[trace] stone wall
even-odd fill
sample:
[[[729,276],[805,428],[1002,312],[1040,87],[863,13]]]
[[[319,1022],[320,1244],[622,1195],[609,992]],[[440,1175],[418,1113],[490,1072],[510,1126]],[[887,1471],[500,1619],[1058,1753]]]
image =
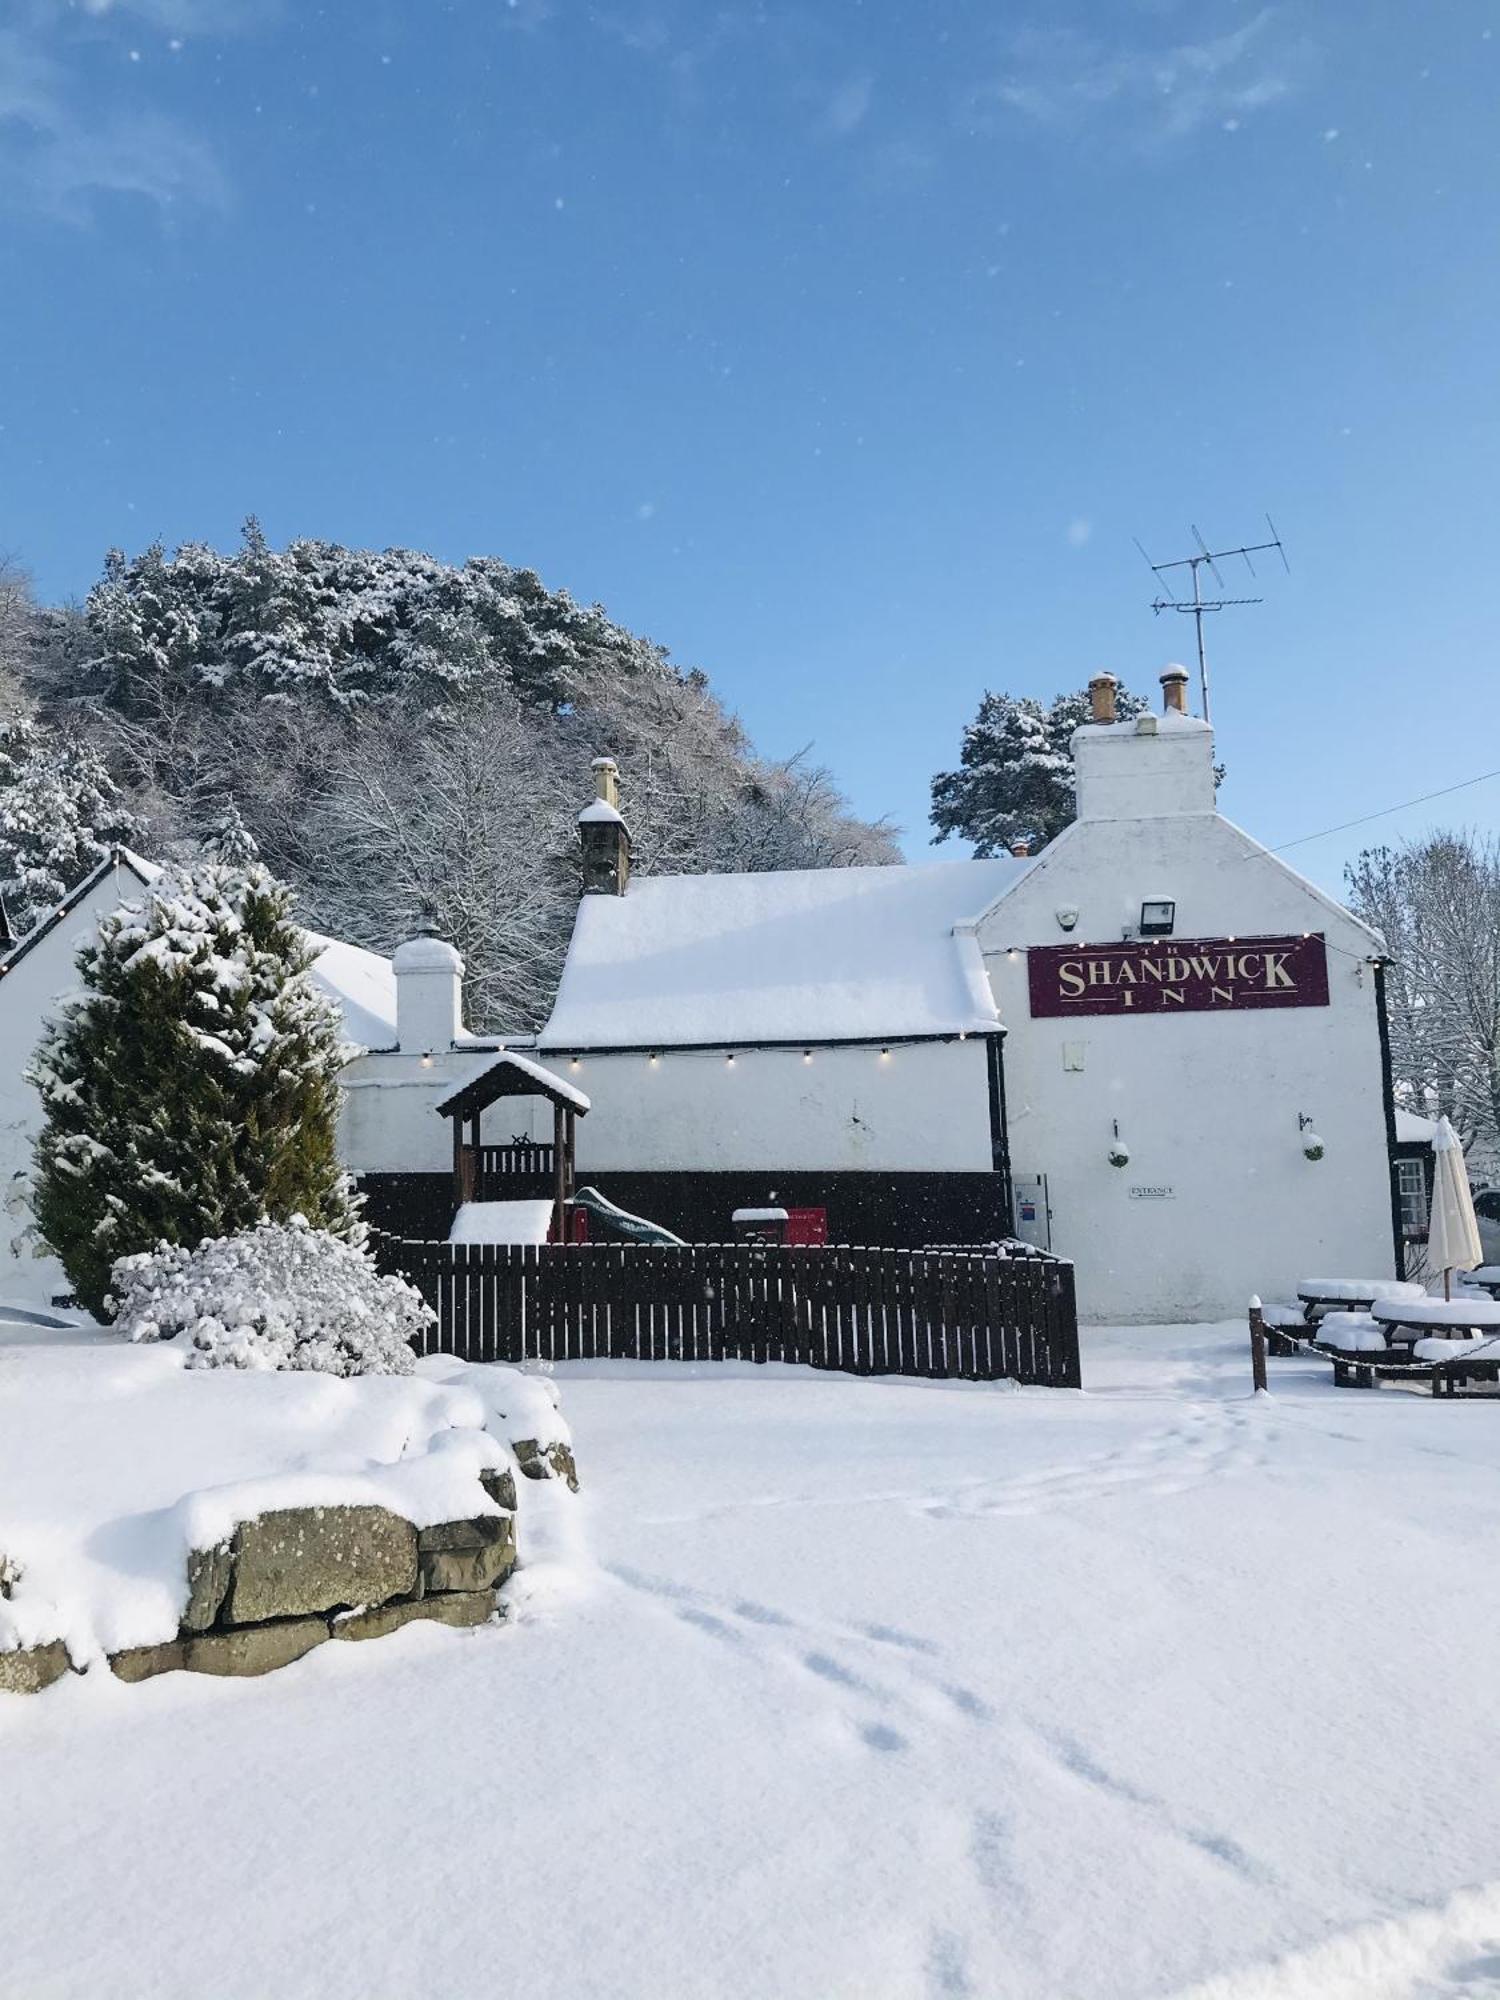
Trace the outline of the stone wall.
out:
[[[421,1618],[457,1627],[481,1625],[496,1615],[497,1593],[516,1563],[516,1483],[511,1470],[485,1470],[478,1477],[491,1509],[420,1528],[388,1508],[369,1504],[308,1506],[267,1511],[240,1523],[226,1542],[188,1555],[187,1600],[177,1635],[160,1643],[117,1651],[108,1658],[113,1674],[131,1683],[174,1670],[221,1675],[260,1675],[290,1663],[325,1641],[354,1641],[381,1637]],[[60,1678],[70,1664],[64,1643],[56,1642],[0,1653],[0,1691],[35,1693]],[[524,1440],[514,1446],[521,1470],[529,1479],[560,1477],[576,1488],[576,1471],[567,1446]]]

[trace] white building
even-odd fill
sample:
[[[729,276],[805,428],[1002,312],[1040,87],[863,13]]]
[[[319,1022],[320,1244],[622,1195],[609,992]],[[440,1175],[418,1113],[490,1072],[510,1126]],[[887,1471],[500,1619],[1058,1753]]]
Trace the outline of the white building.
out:
[[[794,1240],[905,1243],[981,1242],[1016,1231],[1076,1261],[1080,1309],[1089,1318],[1155,1321],[1238,1314],[1250,1292],[1281,1293],[1307,1274],[1391,1275],[1400,1224],[1393,1212],[1394,1115],[1383,1053],[1381,939],[1216,811],[1211,728],[1181,711],[1185,674],[1171,671],[1163,715],[1088,724],[1075,734],[1079,816],[1040,856],[910,867],[633,879],[611,763],[599,762],[600,796],[581,816],[586,892],[553,1011],[534,1052],[593,1107],[577,1133],[577,1179],[690,1239],[725,1240],[736,1209],[785,1207]],[[455,1199],[452,1134],[435,1107],[482,1071],[503,1045],[464,1034],[458,954],[429,938],[396,953],[401,1047],[352,1065],[345,1147],[381,1221],[405,1233],[446,1234]],[[495,1142],[547,1141],[553,1107],[509,1098]],[[1113,714],[1113,682],[1099,677],[1095,714]],[[504,1162],[495,1150],[492,1194],[503,1193]]]
[[[1041,854],[929,866],[635,879],[610,760],[597,763],[600,795],[581,816],[585,892],[551,1019],[535,1040],[496,1041],[464,1029],[460,956],[431,936],[401,945],[391,962],[333,945],[317,963],[364,1052],[347,1066],[340,1151],[366,1192],[370,1220],[403,1236],[446,1237],[459,1199],[550,1198],[573,1144],[579,1183],[691,1240],[726,1240],[736,1211],[786,1209],[792,1240],[926,1245],[989,1241],[1015,1232],[1076,1261],[1079,1310],[1091,1319],[1161,1321],[1239,1314],[1249,1293],[1283,1294],[1305,1275],[1390,1276],[1403,1231],[1395,1181],[1396,1122],[1384,1052],[1382,943],[1375,934],[1216,811],[1211,729],[1184,713],[1181,669],[1164,674],[1165,713],[1115,723],[1110,679],[1095,682],[1096,721],[1074,735],[1079,815]],[[143,865],[123,854],[4,962],[0,1018],[18,1061],[0,1079],[0,1172],[23,1166],[37,1107],[18,1070],[98,913],[149,880]]]
[[[1006,1035],[1008,1138],[1020,1195],[1029,1194],[1055,1248],[1076,1259],[1080,1308],[1091,1318],[1192,1319],[1237,1313],[1251,1292],[1280,1296],[1314,1272],[1392,1275],[1398,1255],[1392,1193],[1393,1108],[1384,1046],[1382,940],[1216,810],[1211,728],[1170,705],[1183,683],[1167,676],[1167,713],[1077,731],[1078,817],[980,924],[986,964]]]

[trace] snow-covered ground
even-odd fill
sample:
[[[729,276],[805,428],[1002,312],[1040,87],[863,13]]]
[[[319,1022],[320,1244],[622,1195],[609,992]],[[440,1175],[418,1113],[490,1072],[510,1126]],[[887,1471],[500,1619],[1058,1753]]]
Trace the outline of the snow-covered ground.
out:
[[[1395,2000],[1500,1992],[1499,1405],[1331,1389],[1324,1363],[1273,1361],[1273,1396],[1251,1400],[1243,1326],[1086,1335],[1085,1393],[859,1380],[794,1371],[575,1365],[558,1371],[585,1489],[522,1517],[535,1565],[511,1623],[470,1633],[414,1627],[374,1645],[328,1646],[264,1681],[228,1682],[174,1675],[129,1688],[97,1672],[0,1705],[1,1993],[7,1996],[487,1996],[514,1989],[543,2000],[829,1996],[1199,1996]]]

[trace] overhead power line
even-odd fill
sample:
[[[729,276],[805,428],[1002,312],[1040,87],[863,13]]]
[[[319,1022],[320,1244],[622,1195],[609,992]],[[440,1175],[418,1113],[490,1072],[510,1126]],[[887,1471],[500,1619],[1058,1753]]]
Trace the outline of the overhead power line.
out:
[[[1400,803],[1366,814],[1315,833],[1304,835],[1270,847],[1266,851],[1276,853],[1329,836],[1452,794],[1500,777],[1500,770],[1494,770]]]

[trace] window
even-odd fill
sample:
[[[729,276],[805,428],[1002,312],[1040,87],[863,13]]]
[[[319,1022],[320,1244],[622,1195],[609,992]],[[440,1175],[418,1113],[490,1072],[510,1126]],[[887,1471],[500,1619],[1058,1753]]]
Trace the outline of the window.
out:
[[[1396,1161],[1397,1185],[1403,1235],[1410,1239],[1424,1239],[1428,1232],[1428,1201],[1424,1164],[1420,1158],[1403,1158]]]

